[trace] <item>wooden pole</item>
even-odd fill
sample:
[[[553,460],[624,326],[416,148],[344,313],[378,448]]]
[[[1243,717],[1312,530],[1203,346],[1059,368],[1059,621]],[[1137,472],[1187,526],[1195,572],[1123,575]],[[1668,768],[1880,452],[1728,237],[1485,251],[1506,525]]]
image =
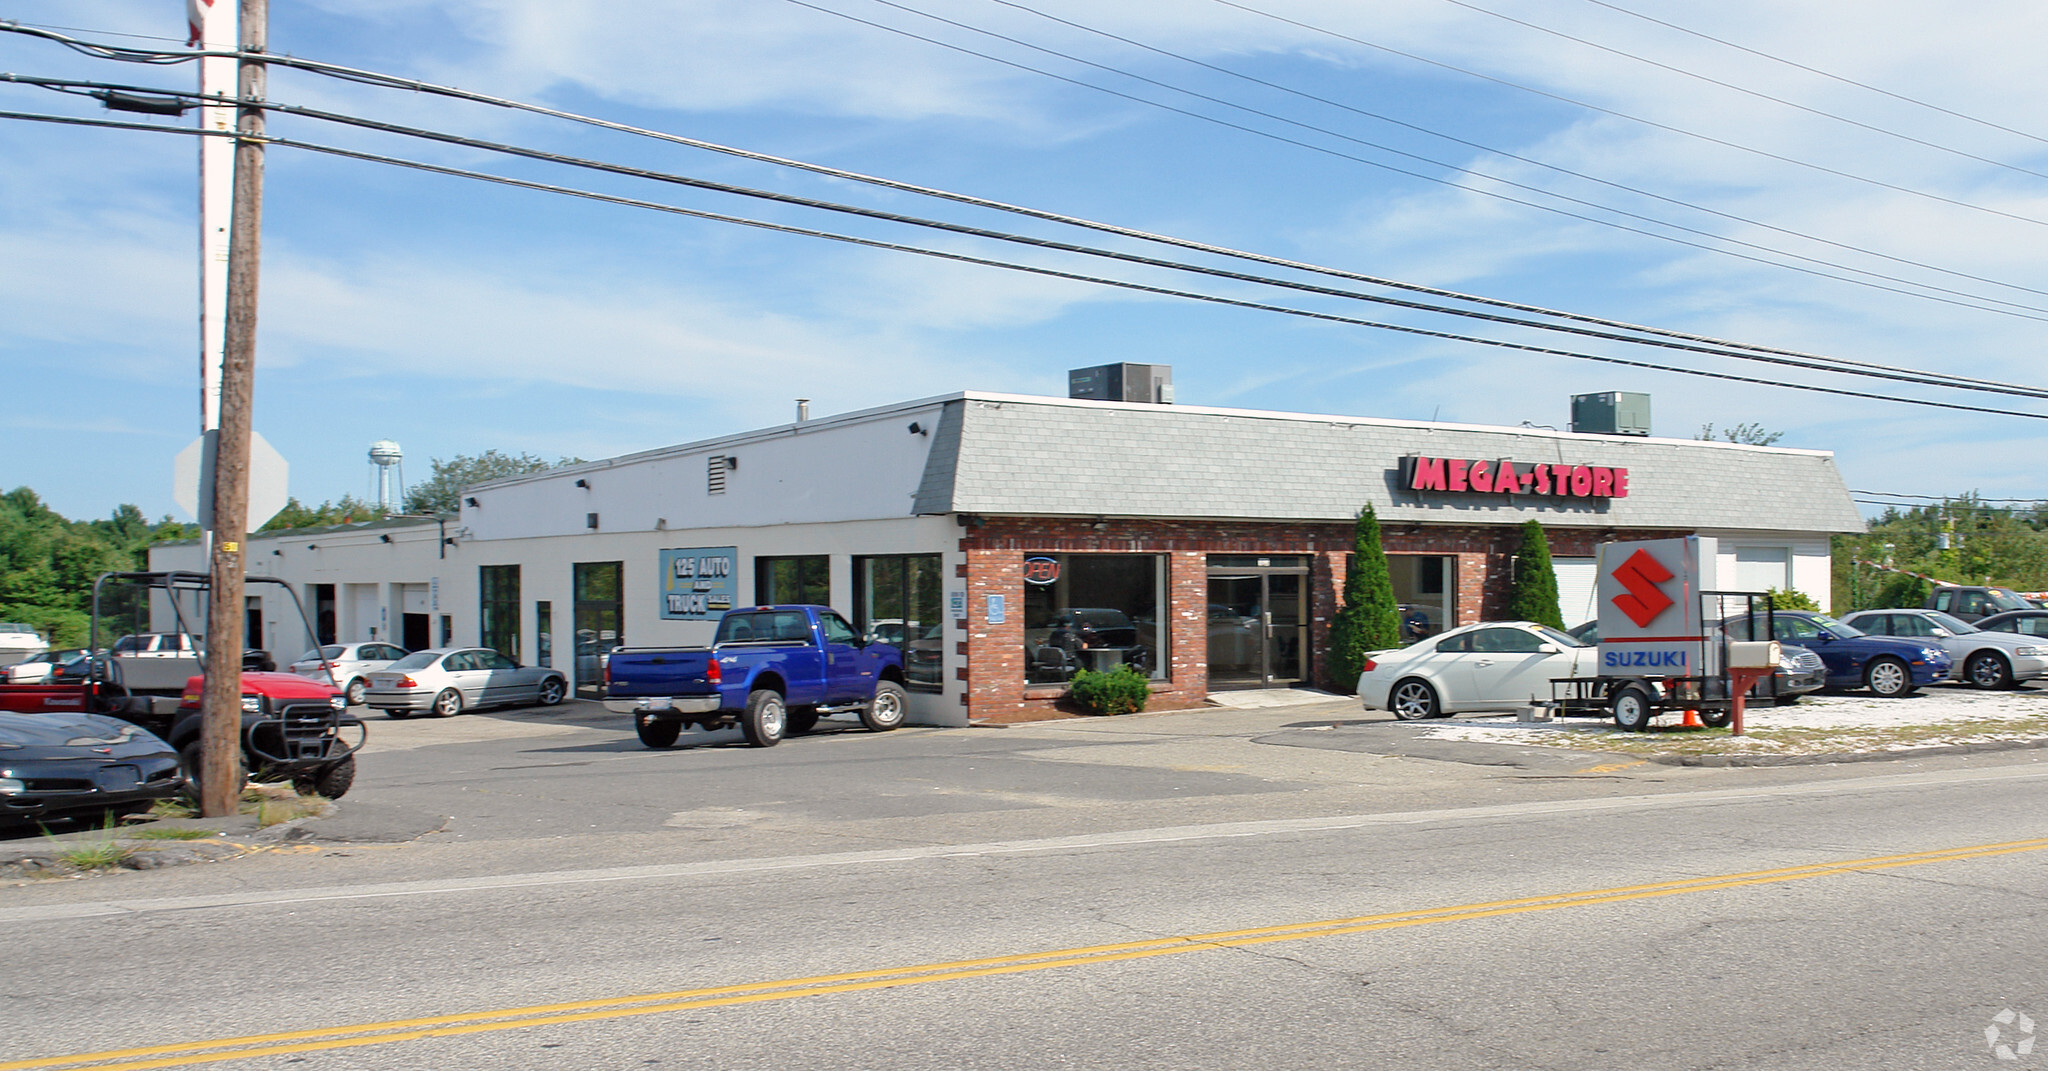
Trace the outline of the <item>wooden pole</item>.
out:
[[[214,530],[204,671],[200,768],[200,805],[205,817],[236,814],[242,785],[241,724],[241,661],[245,644],[244,545],[248,515],[248,487],[264,155],[261,141],[236,141],[220,417],[212,492]],[[267,0],[240,0],[240,48],[245,53],[262,53],[267,47]],[[239,96],[245,101],[260,101],[266,93],[266,66],[245,56],[239,63]],[[237,132],[262,136],[266,127],[263,109],[245,104],[238,108]]]

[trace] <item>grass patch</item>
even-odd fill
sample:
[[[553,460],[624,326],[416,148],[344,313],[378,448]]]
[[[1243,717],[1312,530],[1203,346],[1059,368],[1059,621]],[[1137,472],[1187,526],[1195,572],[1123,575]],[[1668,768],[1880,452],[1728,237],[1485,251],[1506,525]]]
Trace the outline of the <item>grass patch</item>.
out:
[[[150,817],[160,819],[177,819],[199,817],[200,810],[191,799],[181,796],[156,800],[148,813]]]
[[[59,853],[59,858],[76,869],[88,871],[106,870],[116,868],[133,854],[133,849],[110,840],[66,849]]]
[[[315,795],[301,795],[288,783],[250,784],[244,792],[240,809],[241,814],[256,816],[259,827],[265,828],[303,817],[315,816],[324,812],[330,802],[323,797]]]
[[[162,828],[142,828],[129,831],[126,835],[132,838],[142,840],[192,840],[207,839],[222,835],[217,831],[187,827],[164,827]]]

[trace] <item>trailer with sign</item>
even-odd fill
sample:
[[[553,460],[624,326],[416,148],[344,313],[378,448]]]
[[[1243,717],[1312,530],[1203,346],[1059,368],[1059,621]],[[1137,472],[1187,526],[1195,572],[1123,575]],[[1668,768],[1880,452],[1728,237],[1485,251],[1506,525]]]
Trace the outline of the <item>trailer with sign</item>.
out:
[[[1734,641],[1721,623],[1732,618],[1757,618],[1764,626],[1746,634],[1772,636],[1770,597],[1762,593],[1714,591],[1715,539],[1690,535],[1681,538],[1601,544],[1597,558],[1599,650],[1598,677],[1553,681],[1554,704],[1564,713],[1605,711],[1624,731],[1642,731],[1659,715],[1682,712],[1711,728],[1733,725],[1739,735],[1745,698],[1756,682],[1774,674],[1782,654],[1777,641]]]

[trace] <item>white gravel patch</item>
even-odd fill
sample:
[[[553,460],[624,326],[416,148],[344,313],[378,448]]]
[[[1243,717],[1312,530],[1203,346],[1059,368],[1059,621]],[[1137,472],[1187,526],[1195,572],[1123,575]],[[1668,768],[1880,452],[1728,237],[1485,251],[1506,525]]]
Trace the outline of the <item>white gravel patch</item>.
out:
[[[1946,686],[1922,690],[1909,698],[1888,700],[1861,694],[1808,696],[1793,706],[1751,705],[1745,711],[1745,729],[1766,734],[1764,738],[1726,739],[1731,750],[1774,748],[1767,738],[1770,730],[1864,730],[1855,735],[1869,741],[1868,732],[1939,726],[1952,730],[1935,736],[1919,733],[1896,744],[1877,744],[1875,749],[1920,747],[1998,740],[2031,739],[2048,735],[2035,720],[2048,715],[2048,690],[1984,691]],[[1528,746],[1589,747],[1597,739],[1612,736],[1631,741],[1650,739],[1642,735],[1618,733],[1609,719],[1561,718],[1545,723],[1522,723],[1509,716],[1468,716],[1419,728],[1421,737],[1435,739]],[[1677,715],[1659,718],[1658,725],[1672,724]]]

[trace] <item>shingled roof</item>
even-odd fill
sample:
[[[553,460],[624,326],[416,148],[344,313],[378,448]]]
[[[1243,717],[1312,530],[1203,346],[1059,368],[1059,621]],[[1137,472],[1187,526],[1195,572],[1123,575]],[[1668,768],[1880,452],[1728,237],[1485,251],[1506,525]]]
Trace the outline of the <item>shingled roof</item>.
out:
[[[1706,441],[1567,433],[1540,428],[1511,428],[1185,406],[1105,402],[970,392],[947,398],[912,512],[1044,516],[1099,516],[1344,522],[1369,502],[1384,523],[1503,524],[1534,518],[1549,526],[1855,532],[1865,528],[1831,453]],[[1627,468],[1629,496],[1594,500],[1520,494],[1416,493],[1405,488],[1402,460],[1415,455]]]

